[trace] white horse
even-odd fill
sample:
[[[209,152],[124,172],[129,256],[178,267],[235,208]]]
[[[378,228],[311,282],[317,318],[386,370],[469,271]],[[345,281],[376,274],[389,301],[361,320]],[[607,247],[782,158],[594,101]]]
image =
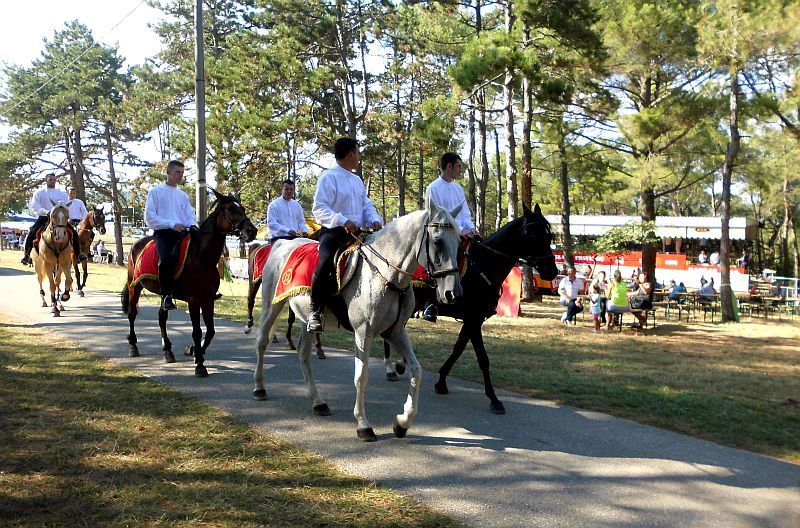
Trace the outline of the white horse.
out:
[[[373,341],[379,335],[405,356],[410,373],[410,386],[402,414],[396,415],[393,428],[395,436],[404,438],[418,410],[421,370],[404,327],[414,308],[413,291],[410,287],[412,273],[422,264],[435,280],[439,302],[451,304],[462,294],[457,265],[459,232],[453,219],[458,213],[460,206],[451,213],[427,200],[425,210],[416,211],[389,223],[384,229],[367,237],[358,253],[351,258],[343,274],[340,294],[355,335],[355,373],[356,399],[354,409],[358,437],[366,442],[378,440],[365,414],[365,392],[368,380],[368,360]],[[262,278],[262,312],[257,342],[257,364],[254,375],[255,385],[253,396],[256,400],[267,400],[263,374],[264,355],[273,334],[276,321],[287,299],[273,304],[273,298],[281,272],[292,250],[304,244],[317,243],[306,239],[277,241],[264,267]],[[307,395],[312,401],[315,414],[325,416],[331,414],[328,405],[319,395],[311,369],[311,338],[306,329],[310,299],[309,295],[300,295],[288,299],[291,308],[302,322],[297,350],[305,380]],[[326,308],[325,313],[328,328],[333,328],[337,319],[333,312]]]

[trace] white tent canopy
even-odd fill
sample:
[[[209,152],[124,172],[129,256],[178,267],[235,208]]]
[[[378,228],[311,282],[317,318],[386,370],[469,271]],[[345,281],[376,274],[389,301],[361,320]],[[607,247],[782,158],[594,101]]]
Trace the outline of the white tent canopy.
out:
[[[678,217],[663,216],[656,218],[656,236],[660,238],[707,239],[721,239],[721,219],[717,217],[698,217],[694,216]],[[596,237],[601,236],[613,227],[635,222],[641,222],[641,217],[635,216],[589,215],[570,215],[570,233],[574,236],[587,236]],[[753,240],[757,237],[758,222],[754,219],[743,217],[732,217],[729,222],[730,240]],[[561,233],[561,215],[546,215],[547,220],[551,223],[553,233]]]

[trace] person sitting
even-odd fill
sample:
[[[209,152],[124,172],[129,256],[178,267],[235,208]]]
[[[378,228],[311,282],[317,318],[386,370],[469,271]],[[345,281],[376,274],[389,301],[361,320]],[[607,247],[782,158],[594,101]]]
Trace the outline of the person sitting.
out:
[[[576,277],[576,271],[574,267],[569,267],[567,271],[567,276],[560,281],[558,288],[558,293],[560,298],[561,304],[567,308],[561,318],[561,322],[568,324],[575,321],[575,316],[584,310],[580,296],[583,289],[583,280]]]
[[[707,302],[714,301],[716,297],[716,292],[713,286],[713,278],[711,281],[707,281],[703,278],[701,278],[701,286],[697,291],[698,299],[702,302]]]
[[[628,300],[628,287],[623,281],[621,271],[615,270],[613,279],[610,283],[606,292],[606,296],[608,299],[607,307],[608,319],[608,328],[611,328],[614,324],[616,317],[631,311],[631,307]],[[645,324],[646,320],[645,316],[640,312],[633,312],[635,317],[639,320],[639,327]]]
[[[101,239],[97,244],[95,249],[96,261],[100,263],[104,263],[106,261],[108,252],[103,241]]]
[[[270,244],[274,244],[278,240],[283,239],[290,240],[299,236],[307,238],[309,230],[301,204],[294,199],[295,191],[294,181],[288,179],[283,181],[281,195],[270,202],[267,211],[268,224],[270,235]]]
[[[713,251],[709,257],[709,264],[713,266],[715,266],[719,265],[720,261],[720,255],[718,251]]]
[[[670,287],[668,297],[668,299],[681,303],[685,302],[685,296],[680,294],[686,294],[687,290],[683,282],[676,284],[673,279],[670,283]]]
[[[708,258],[704,250],[701,250],[699,254],[697,256],[697,260],[699,264],[707,264],[708,262]]]

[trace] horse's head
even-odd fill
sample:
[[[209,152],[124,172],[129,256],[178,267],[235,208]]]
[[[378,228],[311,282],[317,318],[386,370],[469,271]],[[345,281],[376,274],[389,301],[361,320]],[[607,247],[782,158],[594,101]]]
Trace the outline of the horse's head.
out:
[[[439,302],[446,304],[451,304],[462,295],[462,290],[458,268],[457,256],[460,243],[460,232],[454,219],[460,210],[461,205],[451,212],[438,206],[430,200],[426,200],[425,231],[419,257],[420,264],[424,266],[435,283]]]
[[[102,207],[98,208],[94,207],[92,213],[91,212],[94,228],[98,230],[100,234],[106,234],[105,221],[105,215],[104,211]]]
[[[250,242],[256,238],[257,230],[247,215],[244,207],[233,194],[224,195],[212,188],[217,204],[216,210],[218,213],[216,221],[216,228],[218,232],[229,234],[233,234],[242,238],[246,242]]]
[[[48,228],[50,232],[50,237],[53,242],[60,243],[67,238],[67,234],[66,230],[69,219],[69,206],[72,201],[65,203],[62,201],[56,202],[51,199],[51,203],[53,206],[49,214],[49,221]]]
[[[532,211],[523,204],[523,241],[521,258],[529,265],[536,269],[543,280],[552,280],[557,276],[558,272],[551,246],[552,242],[552,235],[549,223],[542,213],[537,203]]]

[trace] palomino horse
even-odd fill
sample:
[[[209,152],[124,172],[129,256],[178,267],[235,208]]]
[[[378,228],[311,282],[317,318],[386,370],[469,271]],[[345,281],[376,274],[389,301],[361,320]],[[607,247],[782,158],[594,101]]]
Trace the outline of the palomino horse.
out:
[[[102,208],[93,208],[87,215],[77,226],[77,230],[80,246],[80,252],[88,256],[91,251],[91,245],[95,236],[94,230],[96,229],[99,233],[104,235],[106,233],[105,222],[105,215]],[[81,263],[83,271],[82,276],[79,267],[79,263],[73,259],[73,265],[76,279],[78,294],[80,297],[84,297],[83,287],[85,286],[88,275],[88,259]]]
[[[369,354],[373,340],[379,336],[390,342],[394,348],[401,351],[408,361],[411,377],[407,400],[402,414],[397,415],[394,422],[394,435],[404,437],[418,409],[421,368],[415,356],[404,326],[415,304],[410,287],[412,273],[420,265],[425,266],[436,283],[438,299],[443,303],[452,303],[461,295],[461,289],[456,264],[459,235],[453,219],[460,207],[451,214],[428,201],[425,210],[413,212],[390,223],[382,230],[367,237],[363,243],[357,243],[358,254],[351,257],[342,276],[338,298],[331,299],[325,312],[329,328],[333,328],[336,322],[355,332],[355,370],[356,400],[354,408],[358,438],[374,442],[377,438],[365,414],[365,392],[367,384]],[[273,248],[264,268],[262,287],[262,311],[257,343],[257,363],[254,375],[254,400],[267,400],[263,374],[264,356],[278,316],[287,301],[301,322],[298,353],[305,380],[307,394],[317,415],[330,415],[330,409],[317,391],[310,363],[311,341],[306,328],[310,299],[308,295],[299,295],[273,303],[273,298],[285,265],[293,251],[301,246],[316,243],[307,239],[279,240]]]
[[[217,265],[222,254],[226,235],[233,234],[244,237],[249,242],[255,238],[256,230],[239,201],[231,195],[225,196],[212,189],[216,198],[216,206],[197,230],[189,233],[191,240],[182,272],[175,282],[174,297],[187,302],[193,330],[192,334],[193,344],[186,347],[185,354],[195,356],[195,376],[206,377],[208,373],[204,363],[204,355],[215,333],[214,324],[214,297],[218,290],[220,277]],[[160,294],[160,286],[157,278],[151,279],[146,278],[134,284],[134,271],[136,262],[145,247],[152,237],[143,237],[132,246],[129,258],[127,282],[121,293],[122,308],[128,315],[130,330],[128,337],[130,348],[129,355],[134,358],[139,355],[134,327],[139,299],[143,287],[156,294]],[[169,311],[159,309],[159,324],[161,332],[164,358],[167,363],[175,362],[172,345],[167,335],[166,326]],[[202,331],[200,324],[201,310],[206,329],[205,337],[201,345]]]
[[[439,314],[453,317],[462,321],[462,326],[452,352],[439,371],[439,379],[434,387],[437,394],[448,394],[446,377],[465,349],[467,342],[471,340],[483,377],[486,395],[490,400],[490,410],[496,414],[505,414],[504,406],[495,394],[490,377],[488,355],[483,343],[482,324],[494,314],[501,294],[502,283],[519,260],[535,268],[543,279],[552,280],[558,274],[551,248],[552,237],[549,224],[537,204],[532,212],[525,206],[523,217],[512,221],[482,242],[473,242],[468,252],[467,268],[462,279],[463,295],[456,303],[439,307]],[[389,358],[389,344],[385,342],[385,363],[387,367],[387,379],[392,380],[392,370]],[[403,362],[395,364],[401,374],[404,369]],[[424,298],[425,294],[421,293],[417,297]]]
[[[40,287],[40,295],[42,299],[42,307],[48,307],[42,285],[46,276],[49,281],[53,316],[60,316],[59,301],[69,301],[73,280],[70,271],[70,265],[73,259],[73,250],[67,226],[69,219],[69,206],[71,202],[65,203],[60,201],[56,203],[51,200],[53,207],[50,213],[49,223],[42,229],[38,244],[33,249],[32,255]],[[64,288],[59,300],[57,294],[61,282],[62,272],[65,276]],[[63,312],[63,303],[60,308]]]
[[[245,329],[245,334],[249,334],[254,326],[253,312],[256,294],[257,294],[262,282],[262,277],[260,276],[254,280],[256,274],[255,265],[256,267],[255,258],[260,248],[267,246],[263,244],[251,244],[248,250],[248,286],[247,309],[247,321]],[[292,328],[296,318],[295,313],[289,307],[286,333],[287,345],[290,350],[297,350],[292,338]],[[315,334],[314,338],[317,358],[322,359],[326,358],[321,342],[320,334]],[[277,337],[273,334],[272,342],[277,344]]]

